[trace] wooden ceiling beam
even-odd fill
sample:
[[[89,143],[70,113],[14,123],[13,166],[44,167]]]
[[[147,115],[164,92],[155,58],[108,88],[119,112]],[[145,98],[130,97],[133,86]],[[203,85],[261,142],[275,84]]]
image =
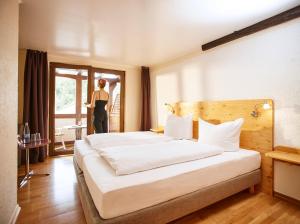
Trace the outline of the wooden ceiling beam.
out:
[[[203,45],[202,46],[202,50],[205,51],[218,46],[229,42],[243,37],[260,31],[283,23],[300,17],[300,5],[298,5],[298,6],[269,18],[242,29],[234,32],[228,35],[222,37],[210,42]]]

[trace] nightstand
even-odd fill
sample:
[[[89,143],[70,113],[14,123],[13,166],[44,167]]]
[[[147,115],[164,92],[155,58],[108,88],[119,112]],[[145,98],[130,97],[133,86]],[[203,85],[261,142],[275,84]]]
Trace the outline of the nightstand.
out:
[[[300,204],[300,151],[295,149],[281,146],[277,146],[279,147],[275,147],[275,151],[270,152],[266,153],[266,157],[269,157],[273,159],[273,195],[282,198],[293,201]]]
[[[156,128],[151,128],[150,131],[155,133],[160,134],[164,133],[164,128],[163,127],[160,127]]]

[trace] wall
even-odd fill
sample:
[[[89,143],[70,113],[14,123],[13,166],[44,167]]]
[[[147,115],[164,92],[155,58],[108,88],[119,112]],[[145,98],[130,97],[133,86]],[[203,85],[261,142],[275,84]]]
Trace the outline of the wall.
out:
[[[19,50],[18,59],[18,124],[22,124],[23,122],[23,103],[24,85],[24,74],[26,55],[26,51],[24,50]]]
[[[0,75],[1,79],[0,86],[1,91],[0,98],[0,125],[1,123],[0,136],[1,147],[0,154],[0,223],[8,223],[12,221],[12,217],[18,213],[19,207],[17,204],[17,146],[16,142],[17,132],[17,102],[18,66],[18,0],[1,0],[0,3],[0,60]]]
[[[125,92],[125,131],[134,131],[139,130],[140,124],[141,91],[140,78],[140,68],[135,66],[119,65],[103,63],[79,57],[69,57],[57,55],[49,53],[48,56],[48,62],[56,62],[73,64],[86,65],[90,65],[94,67],[98,67],[102,68],[111,69],[122,70],[126,72],[125,79],[125,83],[126,87]],[[19,52],[19,57],[20,61],[19,64],[20,68],[19,73],[19,115],[18,117],[19,123],[22,123],[22,116],[23,100],[20,98],[23,98],[23,81],[24,67],[26,56],[26,50],[21,49]]]
[[[295,20],[279,25],[204,52],[199,52],[186,57],[151,68],[152,94],[152,102],[153,126],[163,123],[166,116],[166,111],[163,105],[166,102],[212,100],[243,99],[270,98],[275,100],[275,145],[282,145],[300,147],[300,43],[300,18]]]

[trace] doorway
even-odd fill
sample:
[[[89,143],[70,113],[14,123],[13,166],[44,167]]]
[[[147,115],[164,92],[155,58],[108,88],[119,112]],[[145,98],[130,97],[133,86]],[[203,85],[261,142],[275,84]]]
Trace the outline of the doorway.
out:
[[[109,93],[109,108],[107,109],[108,113],[108,128],[109,132],[124,132],[124,116],[125,94],[125,72],[123,71],[114,70],[98,68],[92,68],[91,75],[91,87],[92,91],[99,89],[98,86],[98,80],[102,78],[102,79],[106,79],[107,83],[105,87],[105,91]],[[88,109],[89,113],[88,114],[89,123],[88,121],[88,134],[91,134],[95,132],[93,125],[93,109]]]
[[[74,151],[74,140],[83,139],[86,135],[94,133],[93,120],[93,109],[87,108],[84,103],[91,101],[91,95],[98,87],[97,83],[100,78],[107,79],[107,84],[105,89],[109,94],[110,108],[107,108],[109,120],[108,121],[109,132],[124,132],[124,126],[125,72],[123,71],[105,69],[82,65],[74,65],[58,63],[50,63],[50,74],[49,125],[49,133],[51,141],[49,152],[50,155],[57,155],[72,154]]]

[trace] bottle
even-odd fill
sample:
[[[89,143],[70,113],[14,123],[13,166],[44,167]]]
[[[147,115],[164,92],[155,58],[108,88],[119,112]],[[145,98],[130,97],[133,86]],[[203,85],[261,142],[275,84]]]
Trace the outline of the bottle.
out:
[[[29,143],[30,141],[30,131],[29,127],[28,122],[26,122],[24,128],[23,134],[24,138],[24,143]]]

